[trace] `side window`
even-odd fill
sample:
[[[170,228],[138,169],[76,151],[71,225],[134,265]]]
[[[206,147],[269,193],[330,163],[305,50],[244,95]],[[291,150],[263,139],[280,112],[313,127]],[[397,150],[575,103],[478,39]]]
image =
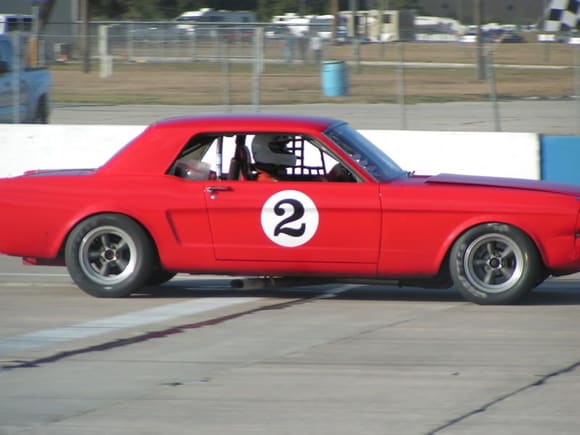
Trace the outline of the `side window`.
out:
[[[244,181],[293,181],[352,182],[357,181],[350,171],[318,141],[306,136],[281,133],[216,133],[194,136],[184,146],[168,171],[168,174],[190,180],[203,180],[214,179]]]
[[[174,175],[180,178],[191,180],[207,180],[212,178],[212,172],[209,164],[193,159],[182,159],[177,161],[175,166]]]
[[[297,158],[295,167],[289,169],[289,176],[298,180],[303,179],[309,181],[348,181],[352,182],[356,181],[351,172],[319,143],[306,137],[297,136],[293,138],[289,147],[295,154]]]
[[[245,146],[246,134],[228,134],[212,133],[192,137],[182,149],[169,170],[168,174],[187,179],[194,180],[220,179],[225,180],[240,180],[251,179],[252,174],[250,153]]]
[[[207,162],[203,160],[215,140],[214,136],[207,135],[193,136],[184,146],[174,161],[167,173],[183,179],[194,180],[206,180],[214,177],[215,172],[211,170],[211,165]]]
[[[254,160],[253,164],[256,171],[258,180],[274,181],[356,181],[348,169],[344,166],[330,153],[326,150],[324,146],[315,140],[306,136],[275,133],[266,133],[262,134],[256,134],[252,140],[252,153]]]

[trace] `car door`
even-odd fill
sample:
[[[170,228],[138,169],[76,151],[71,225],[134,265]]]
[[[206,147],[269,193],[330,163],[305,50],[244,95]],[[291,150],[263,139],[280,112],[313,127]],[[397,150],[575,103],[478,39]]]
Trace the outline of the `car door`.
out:
[[[209,181],[205,189],[206,200],[215,255],[217,260],[258,261],[263,263],[280,262],[304,263],[321,264],[353,263],[376,265],[378,256],[381,228],[379,188],[377,183],[302,182]]]

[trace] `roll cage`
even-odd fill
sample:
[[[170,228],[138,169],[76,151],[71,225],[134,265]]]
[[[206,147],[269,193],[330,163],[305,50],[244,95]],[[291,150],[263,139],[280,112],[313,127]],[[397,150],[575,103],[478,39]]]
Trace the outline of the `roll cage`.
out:
[[[217,133],[204,134],[193,136],[182,149],[168,171],[168,174],[188,178],[179,167],[191,165],[197,169],[200,161],[206,163],[212,167],[208,178],[228,180],[256,180],[256,171],[249,145],[255,134],[264,134],[264,132],[256,133],[223,134]],[[306,135],[275,132],[291,138],[286,148],[296,156],[296,165],[286,168],[285,181],[359,181],[342,161],[324,145],[316,139]]]

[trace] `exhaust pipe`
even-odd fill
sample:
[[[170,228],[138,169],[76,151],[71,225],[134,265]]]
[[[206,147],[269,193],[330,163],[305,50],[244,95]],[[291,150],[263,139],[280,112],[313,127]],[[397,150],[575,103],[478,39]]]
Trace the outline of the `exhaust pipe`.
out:
[[[265,278],[239,278],[231,280],[230,285],[233,288],[237,289],[252,290],[267,289],[271,289],[276,287],[276,285],[273,278],[263,277]]]
[[[248,278],[237,278],[230,281],[230,287],[237,289],[253,290],[266,289],[273,289],[283,287],[289,287],[327,284],[336,282],[336,280],[329,278],[315,278],[293,277],[276,277],[264,276],[266,277]]]

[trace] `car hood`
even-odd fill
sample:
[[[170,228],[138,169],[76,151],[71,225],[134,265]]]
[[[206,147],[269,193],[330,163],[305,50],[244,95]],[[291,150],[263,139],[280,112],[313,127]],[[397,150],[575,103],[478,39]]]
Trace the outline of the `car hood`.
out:
[[[427,177],[424,183],[431,184],[443,184],[466,185],[503,188],[512,188],[539,191],[572,195],[580,198],[580,186],[535,180],[508,178],[491,177],[481,176],[472,176],[452,174],[439,174],[439,175]]]

